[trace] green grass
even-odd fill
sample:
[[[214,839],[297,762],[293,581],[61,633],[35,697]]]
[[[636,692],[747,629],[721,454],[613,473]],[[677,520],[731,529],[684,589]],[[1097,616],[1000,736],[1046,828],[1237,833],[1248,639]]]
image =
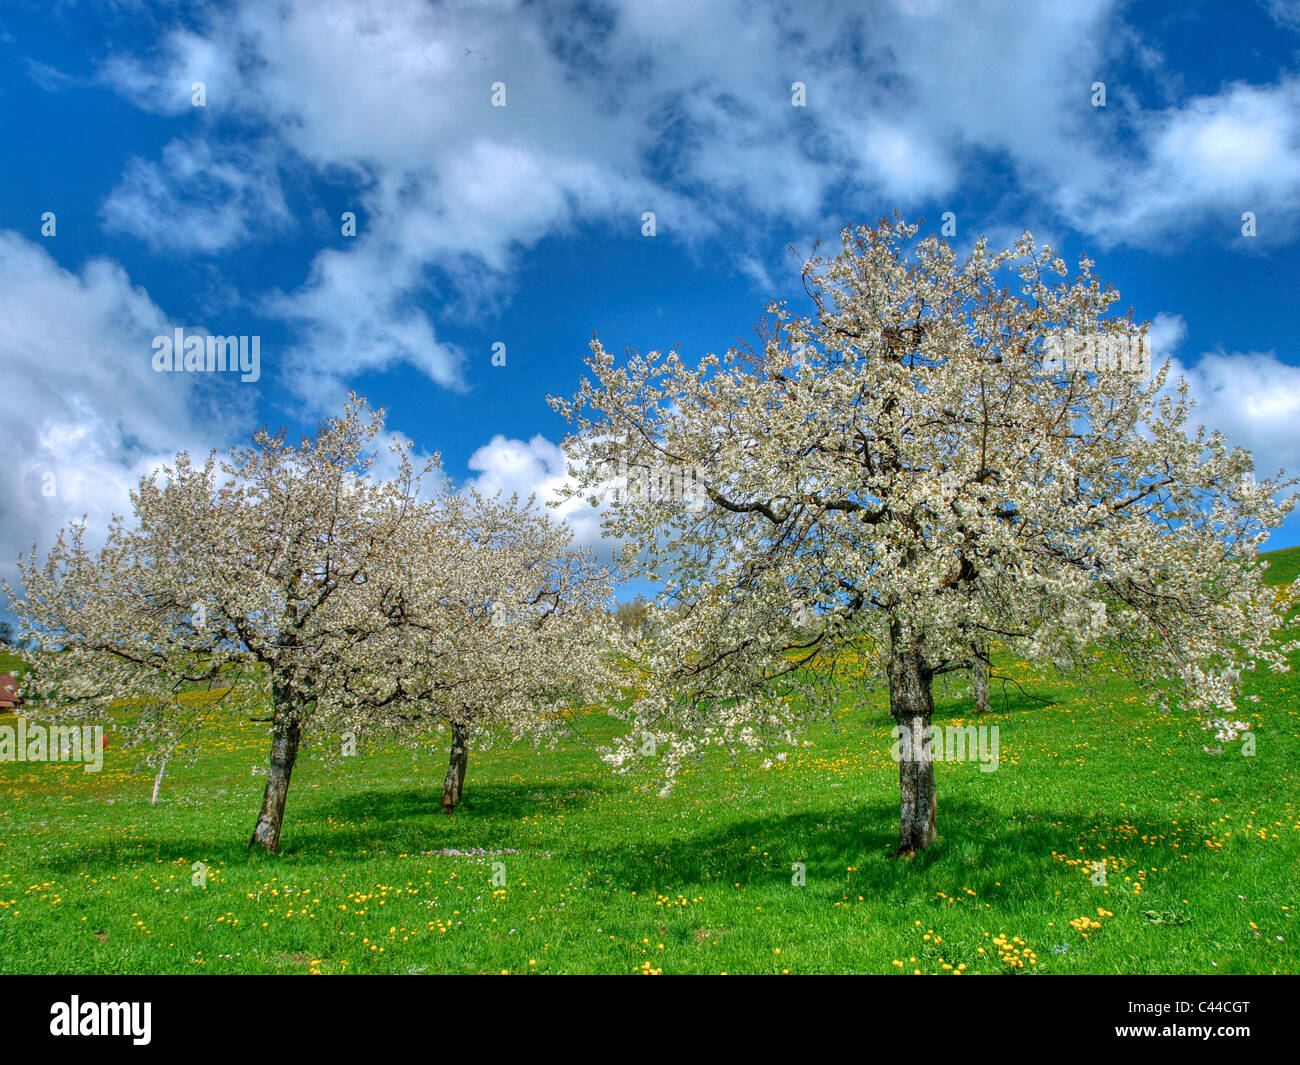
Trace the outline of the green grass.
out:
[[[25,664],[17,653],[0,651],[0,673],[7,673],[16,676],[21,676],[26,670]]]
[[[1269,564],[1267,579],[1269,583],[1277,584],[1294,582],[1300,575],[1300,546],[1266,553],[1265,557]]]
[[[465,807],[449,818],[437,808],[446,752],[391,750],[335,761],[306,757],[294,774],[281,856],[246,850],[264,779],[267,726],[230,720],[194,766],[169,766],[158,806],[149,805],[153,776],[112,741],[102,773],[53,764],[0,764],[0,970],[7,972],[509,972],[948,973],[1300,972],[1294,914],[1300,902],[1300,673],[1251,675],[1246,689],[1262,698],[1243,712],[1255,724],[1257,755],[1205,753],[1215,745],[1194,721],[1153,711],[1126,682],[1099,682],[1093,691],[1003,660],[1031,696],[995,686],[993,713],[980,722],[1000,727],[1001,766],[984,774],[974,762],[938,765],[940,841],[910,863],[889,857],[896,843],[897,783],[883,693],[845,699],[845,709],[773,768],[710,754],[664,799],[646,777],[614,777],[594,753],[618,725],[599,713],[580,720],[576,737],[555,751],[504,748],[471,755]],[[937,724],[969,721],[959,687],[940,700]],[[1280,554],[1272,577],[1300,568],[1298,550]],[[194,862],[207,865],[206,887],[192,885]],[[1106,886],[1091,882],[1096,861],[1107,862]],[[795,862],[806,866],[806,886],[791,884]],[[493,885],[494,862],[504,863],[505,885]]]

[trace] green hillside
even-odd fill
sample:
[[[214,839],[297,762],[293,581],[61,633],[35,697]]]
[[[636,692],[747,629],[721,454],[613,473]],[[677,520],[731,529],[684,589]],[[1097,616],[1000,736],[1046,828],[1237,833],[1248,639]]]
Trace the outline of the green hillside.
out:
[[[1261,557],[1268,562],[1269,567],[1265,579],[1268,584],[1280,584],[1294,582],[1300,575],[1300,546],[1263,553]]]
[[[1195,720],[1157,713],[1127,681],[1039,677],[1021,662],[999,661],[996,668],[1019,683],[995,684],[993,712],[979,722],[1000,728],[1000,758],[995,773],[969,761],[938,764],[940,841],[912,862],[896,862],[897,778],[883,693],[845,692],[842,712],[781,761],[708,755],[664,798],[648,776],[613,776],[596,755],[615,725],[598,712],[580,720],[574,737],[555,751],[510,747],[471,754],[465,806],[447,818],[436,807],[446,751],[373,751],[342,760],[304,759],[294,775],[280,857],[245,849],[261,795],[267,726],[232,719],[214,733],[196,764],[168,765],[158,806],[150,806],[153,774],[112,737],[102,773],[51,764],[0,763],[0,968],[9,972],[750,972],[1021,973],[1300,972],[1294,909],[1300,896],[1300,673],[1249,675],[1243,711],[1256,736],[1256,755],[1213,741]],[[969,724],[965,691],[955,684],[940,701],[936,724]]]

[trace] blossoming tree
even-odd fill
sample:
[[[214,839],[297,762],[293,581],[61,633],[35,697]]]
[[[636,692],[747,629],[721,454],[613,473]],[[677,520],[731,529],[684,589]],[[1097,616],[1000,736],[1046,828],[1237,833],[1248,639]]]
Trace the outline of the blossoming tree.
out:
[[[330,716],[334,728],[359,734],[394,733],[410,741],[425,742],[436,732],[451,731],[450,759],[441,798],[443,811],[451,815],[462,798],[470,744],[482,749],[498,737],[552,742],[564,732],[569,713],[612,693],[620,677],[616,669],[617,632],[609,611],[612,594],[610,575],[587,551],[573,548],[571,529],[553,521],[530,500],[487,498],[470,490],[438,499],[436,517],[421,524],[402,554],[401,595],[396,607],[403,624],[393,631],[379,660],[380,672],[396,678],[392,699],[342,704]]]
[[[321,711],[342,714],[394,701],[395,684],[379,668],[396,632],[403,628],[401,549],[423,535],[430,510],[419,503],[422,479],[433,467],[415,470],[406,445],[394,446],[397,473],[387,478],[373,475],[371,449],[383,428],[383,410],[368,413],[364,400],[354,395],[342,413],[295,447],[283,434],[260,432],[251,446],[197,464],[184,452],[131,493],[135,524],[114,518],[102,550],[86,547],[84,522],[62,532],[47,557],[20,560],[23,596],[9,594],[25,635],[37,642],[23,689],[29,712],[78,719],[113,716],[158,758],[196,740],[211,714],[263,707],[269,690],[272,732],[265,793],[250,845],[278,850],[288,790],[304,729]]]
[[[1189,430],[1186,385],[1165,392],[1166,367],[1150,378],[1121,359],[1070,361],[1059,356],[1076,339],[1129,353],[1143,343],[1145,330],[1107,313],[1118,297],[1082,258],[1074,278],[1061,258],[1026,235],[1010,250],[992,254],[982,239],[967,258],[898,219],[844,231],[840,254],[804,263],[809,315],[772,304],[756,343],[690,364],[677,351],[615,358],[596,340],[578,394],[551,402],[576,428],[566,442],[576,493],[600,498],[610,469],[689,469],[698,486],[693,493],[623,493],[607,503],[606,531],[634,546],[629,558],[664,585],[659,637],[647,645],[645,665],[654,678],[628,712],[634,727],[608,757],[619,765],[655,744],[671,777],[683,756],[706,744],[758,745],[793,732],[837,695],[824,680],[848,654],[878,651],[894,721],[914,738],[901,749],[898,854],[911,855],[936,839],[936,794],[929,736],[935,675],[972,666],[972,648],[996,640],[1010,653],[1067,669],[1091,648],[1142,681],[1155,698],[1203,716],[1229,716],[1242,670],[1261,662],[1280,671],[1286,660],[1273,634],[1295,594],[1276,597],[1261,584],[1256,549],[1295,502],[1276,498],[1292,481],[1255,481],[1251,458],[1215,433]]]

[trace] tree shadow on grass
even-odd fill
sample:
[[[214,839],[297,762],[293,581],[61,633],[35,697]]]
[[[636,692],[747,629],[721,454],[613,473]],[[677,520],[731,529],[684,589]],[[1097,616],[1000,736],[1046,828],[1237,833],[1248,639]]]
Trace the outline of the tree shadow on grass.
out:
[[[83,842],[61,842],[55,853],[40,857],[40,865],[52,873],[112,873],[127,865],[173,863],[241,866],[256,861],[359,862],[390,855],[427,853],[441,850],[502,849],[517,839],[518,823],[524,816],[570,814],[605,794],[593,784],[574,781],[517,785],[486,783],[474,786],[452,817],[442,813],[440,788],[369,789],[329,800],[290,792],[279,856],[247,847],[256,817],[256,807],[250,809],[246,825],[232,825],[226,817],[214,823],[209,833],[175,832],[164,817],[132,825],[130,830],[78,837]]]
[[[1009,717],[1018,717],[1043,710],[1062,701],[1066,693],[1056,693],[1043,686],[1021,689],[1009,681],[1004,688],[1001,680],[990,678],[989,712],[985,714],[975,714],[971,699],[953,696],[936,698],[934,720],[960,718],[975,725],[988,718],[993,725]]]
[[[967,724],[1007,724],[1009,720],[1040,712],[1063,701],[1067,694],[1054,692],[1045,686],[1021,690],[1009,682],[1003,692],[1000,682],[994,681],[990,697],[990,711],[986,714],[975,714],[971,699],[957,695],[935,695],[933,720],[935,724],[954,719],[960,719]],[[862,703],[855,715],[838,719],[829,723],[831,731],[837,734],[851,728],[892,728],[894,724],[887,705]]]
[[[333,851],[334,857],[364,858],[380,853],[425,853],[442,849],[501,848],[518,839],[518,823],[522,818],[542,815],[570,814],[603,796],[606,791],[591,784],[571,781],[517,785],[486,782],[466,789],[465,798],[450,817],[442,812],[440,788],[373,789],[349,794],[306,813],[303,824],[286,825],[283,850],[307,855],[320,849]]]
[[[90,838],[81,844],[60,846],[58,854],[41,856],[36,863],[51,874],[66,873],[96,877],[144,865],[164,867],[170,865],[183,866],[186,880],[195,872],[194,863],[200,862],[209,869],[221,865],[239,866],[247,862],[251,853],[247,845],[254,824],[250,819],[247,832],[225,838],[216,838],[212,835],[176,834],[167,831],[165,826],[159,825],[156,835],[137,831],[132,834],[108,833]]]
[[[1045,811],[1009,818],[1002,809],[961,799],[940,803],[939,841],[909,860],[892,857],[897,844],[897,804],[880,802],[850,809],[839,807],[731,821],[708,830],[659,840],[630,841],[603,848],[562,851],[564,857],[601,870],[619,887],[644,893],[687,894],[705,885],[778,886],[791,885],[793,863],[803,862],[807,883],[803,891],[831,902],[859,895],[901,903],[935,902],[937,889],[952,894],[970,887],[982,903],[1035,896],[1054,875],[1074,875],[1084,884],[1085,871],[1056,859],[1052,853],[1076,855],[1080,838],[1098,825],[1097,815]],[[1177,847],[1143,845],[1141,865],[1171,863],[1181,857]]]
[[[540,813],[572,813],[607,792],[593,784],[570,782],[538,782],[522,785],[487,782],[477,785],[470,780],[466,786],[463,800],[452,817],[459,820],[477,822],[496,819],[515,819]],[[441,808],[441,780],[436,786],[396,789],[372,789],[346,795],[330,803],[327,808],[332,816],[352,821],[375,823],[400,823],[413,819],[424,821],[432,817],[451,820]]]

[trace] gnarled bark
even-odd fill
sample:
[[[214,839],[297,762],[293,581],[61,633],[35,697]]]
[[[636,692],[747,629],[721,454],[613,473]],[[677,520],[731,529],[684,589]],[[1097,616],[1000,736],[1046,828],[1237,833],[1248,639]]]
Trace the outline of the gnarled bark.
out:
[[[301,734],[301,716],[282,693],[273,693],[274,704],[272,753],[259,818],[249,846],[257,845],[270,852],[278,852],[284,813],[291,775],[296,761]]]
[[[466,728],[457,722],[452,728],[453,735],[448,768],[442,795],[443,812],[449,815],[453,813],[462,796],[468,756],[468,733]]]
[[[900,775],[900,812],[899,845],[895,856],[910,856],[930,845],[937,838],[936,819],[936,794],[930,730],[933,711],[932,672],[926,664],[922,649],[917,645],[905,645],[895,642],[889,666],[889,697],[891,714],[898,728],[905,730],[901,737],[899,765]]]

